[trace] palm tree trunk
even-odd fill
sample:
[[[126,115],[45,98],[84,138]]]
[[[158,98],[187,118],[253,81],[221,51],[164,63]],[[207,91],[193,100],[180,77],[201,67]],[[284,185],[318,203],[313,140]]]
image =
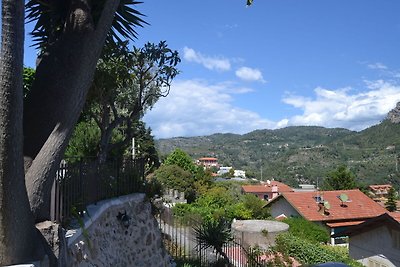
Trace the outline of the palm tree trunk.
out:
[[[38,65],[34,84],[26,103],[24,118],[25,137],[24,142],[24,155],[30,166],[26,173],[27,188],[31,208],[36,222],[49,219],[50,193],[55,174],[63,155],[71,134],[82,110],[94,73],[96,64],[99,57],[120,0],[106,0],[99,22],[95,26],[91,15],[90,4],[88,0],[72,0],[72,4],[70,16],[66,30],[60,38],[45,54]]]
[[[0,266],[20,263],[33,260],[35,244],[34,239],[35,236],[33,218],[30,210],[24,178],[23,155],[22,151],[23,137],[22,127],[23,91],[22,82],[23,60],[24,25],[24,0],[2,0],[2,38],[0,64],[1,67],[0,72]]]

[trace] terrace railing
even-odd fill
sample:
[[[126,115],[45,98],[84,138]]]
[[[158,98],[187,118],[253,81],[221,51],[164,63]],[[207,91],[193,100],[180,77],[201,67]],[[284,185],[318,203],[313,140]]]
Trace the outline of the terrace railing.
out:
[[[72,162],[62,161],[54,179],[51,196],[51,206],[50,210],[51,220],[59,222],[66,227],[71,219],[82,214],[88,205],[93,204],[99,201],[110,198],[137,192],[142,192],[144,188],[144,159],[116,161],[107,162],[103,164],[98,164],[97,162],[86,159],[82,159]]]
[[[206,248],[196,240],[195,234],[193,227],[199,224],[199,221],[191,218],[183,218],[174,216],[169,208],[165,209],[156,217],[162,234],[164,244],[170,254],[181,267],[185,263],[189,263],[193,266],[205,267],[218,266],[218,260],[222,257],[211,248]],[[223,250],[230,260],[231,266],[242,267],[257,267],[274,266],[267,262],[262,256],[266,252],[257,248],[253,248],[244,243],[242,239],[238,237],[235,237],[223,246]]]

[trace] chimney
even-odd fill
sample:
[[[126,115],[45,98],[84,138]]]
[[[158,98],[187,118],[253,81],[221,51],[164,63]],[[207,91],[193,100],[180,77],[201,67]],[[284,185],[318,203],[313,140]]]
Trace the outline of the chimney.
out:
[[[318,211],[321,215],[328,216],[330,214],[329,211],[329,207],[328,205],[330,204],[326,203],[325,205],[325,202],[319,202],[318,205]]]
[[[318,205],[318,212],[322,215],[324,215],[325,209],[323,202],[319,202]]]

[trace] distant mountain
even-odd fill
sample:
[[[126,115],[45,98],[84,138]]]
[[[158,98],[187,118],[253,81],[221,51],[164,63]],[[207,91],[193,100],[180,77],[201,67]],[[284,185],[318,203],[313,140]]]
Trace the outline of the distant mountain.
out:
[[[215,134],[208,136],[174,138],[157,140],[156,145],[160,154],[165,155],[171,152],[176,148],[181,148],[195,158],[207,156],[217,157],[223,165],[232,166],[236,169],[242,169],[252,176],[260,179],[262,170],[262,180],[275,178],[286,182],[292,185],[296,185],[300,183],[311,183],[322,182],[327,173],[335,169],[342,164],[348,166],[356,175],[360,182],[367,184],[374,183],[384,183],[391,182],[400,186],[398,166],[400,150],[400,103],[396,108],[388,114],[387,118],[379,124],[371,127],[360,132],[356,132],[340,128],[331,129],[322,127],[304,126],[290,127],[274,130],[257,130],[243,135],[231,134]]]

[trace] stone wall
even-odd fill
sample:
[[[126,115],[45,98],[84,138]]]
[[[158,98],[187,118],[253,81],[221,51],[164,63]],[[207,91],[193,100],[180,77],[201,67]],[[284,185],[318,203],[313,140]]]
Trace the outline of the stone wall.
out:
[[[149,202],[145,200],[144,194],[134,194],[100,202],[96,205],[89,206],[87,214],[84,221],[86,227],[67,232],[67,266],[111,266],[115,267],[136,266],[159,267],[173,266],[172,259],[167,253],[162,245],[161,234],[156,221],[151,213],[151,207]],[[122,216],[126,213],[127,217]]]

